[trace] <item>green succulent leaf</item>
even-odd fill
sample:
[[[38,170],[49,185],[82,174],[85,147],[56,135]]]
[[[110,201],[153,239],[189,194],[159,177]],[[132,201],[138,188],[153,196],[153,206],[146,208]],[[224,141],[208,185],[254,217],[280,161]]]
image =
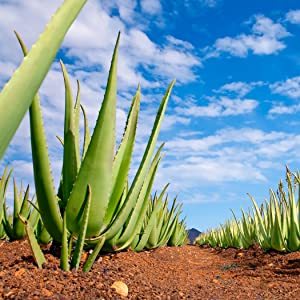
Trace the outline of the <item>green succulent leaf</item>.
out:
[[[33,46],[27,56],[0,93],[0,130],[1,134],[0,139],[0,160],[4,153],[32,102],[40,86],[49,70],[57,52],[63,40],[65,35],[87,0],[65,0],[59,9],[52,18],[50,22],[47,26],[44,32]]]
[[[139,86],[136,94],[133,99],[131,108],[128,117],[126,124],[124,135],[118,151],[114,160],[113,166],[112,183],[112,190],[108,206],[106,213],[104,223],[104,225],[106,228],[111,221],[115,211],[124,189],[124,187],[127,182],[127,178],[131,161],[134,144],[135,139],[138,116],[140,105],[140,87]]]
[[[90,212],[91,205],[92,193],[90,185],[88,185],[85,198],[84,205],[84,210],[82,223],[80,225],[80,230],[78,238],[74,252],[71,262],[71,268],[76,268],[74,269],[78,270],[82,253],[87,230],[88,223]]]
[[[64,133],[64,152],[63,156],[62,179],[63,183],[62,187],[63,195],[63,202],[65,207],[72,190],[77,174],[79,166],[79,154],[78,150],[79,144],[75,145],[78,141],[78,137],[79,133],[75,129],[75,123],[78,124],[77,117],[74,112],[74,105],[69,76],[66,67],[61,60],[61,66],[64,78],[65,88],[65,110]]]
[[[44,128],[39,96],[36,94],[31,105],[29,110],[31,138],[32,156],[34,174],[36,195],[42,219],[48,231],[55,240],[61,241],[62,233],[62,220],[56,196],[54,189],[52,176],[50,166],[47,143]],[[16,35],[23,51],[25,57],[27,54],[27,50],[25,45],[20,36],[16,32]]]
[[[68,201],[66,210],[69,230],[76,233],[80,232],[77,220],[80,208],[84,200],[84,192],[89,182],[93,193],[93,197],[91,201],[91,211],[87,229],[87,237],[91,237],[99,235],[103,222],[110,195],[112,184],[112,174],[115,139],[116,98],[117,88],[117,59],[118,55],[119,35],[118,37],[113,56],[106,90],[103,102],[88,149],[84,158],[72,191]]]

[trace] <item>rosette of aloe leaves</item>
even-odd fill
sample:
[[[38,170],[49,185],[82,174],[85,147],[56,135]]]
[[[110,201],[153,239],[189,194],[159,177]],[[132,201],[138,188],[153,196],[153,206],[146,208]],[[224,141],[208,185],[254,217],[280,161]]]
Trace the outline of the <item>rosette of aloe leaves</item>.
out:
[[[8,135],[1,140],[1,156],[26,110],[26,105],[31,103],[29,110],[32,156],[37,204],[43,225],[55,242],[62,245],[61,256],[61,267],[65,270],[72,268],[78,269],[84,245],[94,249],[83,268],[87,272],[101,249],[115,251],[130,247],[138,235],[143,241],[144,247],[139,246],[137,250],[141,250],[147,245],[153,248],[169,243],[175,244],[170,240],[176,236],[176,245],[182,236],[184,224],[178,220],[179,215],[172,207],[170,214],[166,209],[167,203],[161,206],[161,200],[156,201],[155,206],[151,201],[150,194],[161,157],[162,145],[156,151],[156,144],[174,81],[169,86],[160,104],[146,148],[133,180],[129,184],[128,175],[132,158],[140,105],[140,86],[132,100],[122,140],[115,153],[115,139],[117,84],[117,64],[120,33],[117,39],[111,63],[106,90],[93,133],[90,133],[87,116],[83,107],[80,103],[80,86],[79,81],[75,100],[72,93],[69,76],[65,65],[61,61],[61,66],[65,88],[65,107],[64,136],[60,139],[63,146],[63,162],[59,187],[54,188],[40,102],[37,90],[48,70],[63,36],[86,1],[75,1],[72,5],[70,0],[66,0],[58,11],[37,43],[29,53],[20,36],[16,33],[25,57],[24,62],[3,90],[1,96],[5,101],[9,94],[19,98],[24,93],[24,99],[21,112],[11,122],[7,121]],[[37,263],[40,268],[45,260],[37,242],[32,224],[29,219],[19,213],[19,217],[24,225]],[[79,125],[81,110],[84,118],[84,140],[81,148],[79,141],[80,126]],[[28,80],[24,75],[27,68],[31,68],[32,79]],[[154,205],[151,217],[147,219],[150,205]],[[11,90],[22,85],[16,96]],[[0,128],[5,127],[5,123],[0,123]],[[24,85],[31,91],[24,91]],[[69,8],[71,14],[67,14]]]

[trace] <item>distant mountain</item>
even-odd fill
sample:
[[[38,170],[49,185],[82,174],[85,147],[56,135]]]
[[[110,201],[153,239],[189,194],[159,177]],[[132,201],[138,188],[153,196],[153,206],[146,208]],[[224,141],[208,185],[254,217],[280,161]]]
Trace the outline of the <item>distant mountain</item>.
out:
[[[194,228],[192,228],[188,230],[188,237],[191,244],[193,244],[195,240],[201,233],[200,231]]]

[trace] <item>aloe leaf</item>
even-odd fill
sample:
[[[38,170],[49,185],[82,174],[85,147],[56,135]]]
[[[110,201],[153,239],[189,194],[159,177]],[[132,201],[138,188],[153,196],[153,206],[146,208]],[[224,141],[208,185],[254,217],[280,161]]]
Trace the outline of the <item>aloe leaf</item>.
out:
[[[158,246],[163,246],[168,244],[168,242],[173,234],[177,226],[178,220],[180,213],[181,212],[178,212],[170,225],[170,226],[166,232],[166,233],[162,241]],[[180,244],[182,244],[181,240],[179,243]]]
[[[159,235],[161,228],[163,219],[163,215],[165,211],[165,203],[164,203],[161,209],[157,212],[152,230],[151,230],[146,246],[146,248],[150,249],[153,248],[157,247]],[[158,199],[158,201],[162,201],[164,195],[169,185],[170,184],[167,184],[161,193]]]
[[[276,197],[273,191],[271,191],[271,197],[270,202],[273,199],[275,207],[275,211],[274,222],[271,226],[271,247],[276,250],[278,251],[282,251],[286,250],[286,249],[282,232],[282,229],[280,225],[281,224],[280,219],[280,214],[278,204],[276,200]]]
[[[176,246],[178,241],[178,229],[179,223],[178,219],[176,219],[173,232],[172,233],[168,242],[168,245],[171,246]],[[214,247],[218,245],[221,246],[220,244],[221,243],[216,241],[212,243],[213,248]],[[227,246],[227,241],[226,243],[222,245],[222,247],[226,248]],[[225,240],[225,238],[224,239],[223,237],[223,243]],[[224,237],[225,237],[225,233],[224,232]]]
[[[36,43],[32,46],[31,50],[20,66],[15,72],[9,81],[4,87],[0,94],[0,130],[1,134],[0,139],[0,159],[2,158],[10,142],[13,137],[41,84],[49,70],[57,52],[63,40],[65,35],[87,0],[65,0],[50,21],[45,30]]]
[[[31,210],[30,215],[28,219],[28,220],[30,223],[33,229],[35,229],[40,218],[40,213],[37,206],[37,203],[34,203],[34,198],[30,201],[28,201],[31,205],[33,208]]]
[[[248,194],[253,204],[255,213],[257,219],[260,232],[262,234],[263,238],[263,240],[266,242],[267,248],[269,243],[269,238],[267,234],[265,225],[260,212],[258,206],[256,202],[252,196]]]
[[[6,233],[9,239],[12,240],[14,239],[14,236],[13,227],[10,220],[9,216],[7,214],[7,209],[5,205],[3,207],[3,216],[2,223],[4,227]]]
[[[165,95],[163,98],[158,111],[156,117],[150,138],[145,151],[141,162],[132,184],[128,193],[126,201],[120,212],[118,216],[113,223],[109,228],[105,234],[108,239],[114,236],[114,234],[121,228],[123,220],[126,220],[137,200],[138,195],[140,191],[149,167],[153,153],[155,149],[156,143],[160,130],[160,129],[167,105],[172,89],[175,83],[175,79],[169,86]]]
[[[77,166],[77,172],[78,172],[80,165],[81,160],[80,159],[80,116],[81,106],[80,101],[81,103],[80,94],[81,90],[80,83],[77,79],[77,92],[75,104],[74,109],[74,125],[75,145],[76,158]]]
[[[141,236],[140,240],[138,244],[134,250],[138,252],[143,250],[147,243],[151,232],[155,224],[158,211],[160,210],[163,204],[161,200],[156,202],[154,206],[153,211],[146,227],[145,230]]]
[[[130,245],[130,249],[135,250],[136,247],[139,242],[140,238],[140,235],[138,234],[135,236],[134,236]]]
[[[118,251],[119,249],[117,245],[118,245],[118,241],[124,230],[124,229],[126,226],[125,225],[121,228],[120,229],[118,233],[114,235],[114,237],[108,240],[105,240],[105,244],[104,244],[103,248],[105,252]],[[126,223],[128,221],[127,219]],[[101,236],[100,239],[102,238]],[[98,243],[98,238],[97,241]]]
[[[83,106],[81,104],[81,109],[83,114],[84,120],[84,140],[82,154],[82,160],[83,160],[87,151],[91,138],[91,136],[88,121],[87,115],[85,110]]]
[[[300,249],[300,241],[298,237],[297,226],[298,220],[299,218],[295,200],[294,195],[292,184],[290,176],[289,171],[287,171],[288,192],[289,204],[289,224],[287,240],[287,246],[290,251],[296,251]]]
[[[185,222],[185,217],[180,223],[178,218],[176,218],[176,224],[173,233],[170,238],[168,245],[173,246],[177,246],[181,245],[186,237],[183,237],[186,235],[186,231],[183,225]],[[179,212],[178,217],[179,215],[182,212]]]
[[[124,188],[123,192],[115,211],[114,216],[117,216],[125,202],[128,192],[128,181],[127,181]]]
[[[176,213],[176,204],[177,196],[173,201],[173,203],[170,212],[169,212],[166,224],[165,224],[163,229],[161,232],[159,247],[165,245],[168,241],[174,229],[175,223],[178,216],[178,213]]]
[[[43,222],[51,236],[57,241],[61,242],[62,230],[62,218],[59,209],[54,188],[49,159],[46,138],[43,123],[43,119],[40,104],[39,96],[35,95],[29,111],[31,137],[32,157],[34,174],[36,195]],[[16,34],[25,56],[27,55],[27,50],[25,44],[17,33]]]
[[[119,34],[116,44],[112,60],[107,86],[102,105],[90,143],[86,154],[84,158],[72,191],[68,201],[66,210],[67,214],[68,226],[71,232],[79,233],[78,215],[84,199],[84,195],[88,182],[93,192],[93,197],[91,201],[91,211],[87,229],[87,237],[97,236],[100,232],[108,203],[112,184],[112,171],[115,141],[116,96],[117,92],[117,63],[119,39]]]
[[[252,238],[250,233],[248,223],[246,219],[245,213],[242,208],[241,212],[242,210],[242,225],[244,236],[248,242],[250,242]]]
[[[122,250],[130,245],[135,237],[140,231],[142,227],[147,211],[149,201],[149,197],[151,192],[156,172],[160,161],[160,157],[161,147],[157,152],[143,186],[136,204],[133,211],[131,215],[128,223],[124,231],[120,237],[117,242],[118,244],[118,250]]]
[[[0,178],[0,196],[2,200],[5,196],[5,193],[7,185],[12,173],[12,169],[11,168],[8,172],[8,167],[5,167],[5,168],[1,177]]]
[[[63,198],[63,202],[65,207],[71,191],[75,180],[77,175],[79,162],[77,159],[79,158],[79,153],[77,153],[77,149],[80,144],[76,145],[76,137],[74,137],[80,133],[76,133],[75,128],[75,119],[73,99],[70,81],[68,73],[65,65],[61,61],[61,66],[63,74],[65,87],[65,109],[64,132],[64,145],[62,174],[63,186],[62,184]]]
[[[140,191],[137,199],[130,198],[128,197],[129,193],[129,191],[126,196],[126,198],[122,207],[118,210],[112,223],[106,233],[104,234],[107,240],[109,240],[115,236],[116,232],[114,231],[116,227],[116,226],[120,226],[119,229],[123,226],[125,218],[127,220],[129,215],[132,211],[134,203],[135,205],[135,209],[137,205],[138,207],[139,206],[137,202],[142,200],[143,198]],[[130,233],[136,219],[136,215],[138,214],[138,210],[135,210],[134,214],[134,218],[130,221],[130,225],[124,233],[123,237],[120,241],[120,243],[126,242],[122,240],[127,238],[125,237],[132,233]],[[159,157],[159,156],[164,145],[165,144],[162,144],[157,151],[155,156],[152,162],[152,167],[153,167],[158,163]],[[151,170],[151,166],[148,174],[155,170]],[[147,176],[144,181],[143,185],[147,180]],[[147,208],[145,208],[145,215],[147,212]],[[147,188],[147,184],[143,187]],[[141,198],[139,198],[139,195],[141,195]],[[151,178],[149,177],[148,177],[149,180]],[[146,192],[146,188],[145,191],[143,192]],[[135,200],[135,202],[132,201]],[[144,215],[144,213],[141,214]],[[154,176],[153,179],[154,181]]]
[[[26,219],[21,216],[19,216],[21,221],[24,223],[30,247],[32,251],[33,256],[35,261],[38,266],[39,269],[42,269],[43,265],[46,261],[46,260],[42,251],[38,243],[34,233],[33,229],[30,224]]]
[[[92,193],[90,185],[88,185],[84,204],[84,210],[82,223],[80,225],[80,230],[78,238],[74,252],[71,262],[71,268],[75,268],[76,270],[79,268],[80,260],[84,245],[88,224],[89,217],[90,213],[92,194]]]
[[[123,192],[124,187],[126,183],[130,165],[134,144],[140,104],[140,87],[139,86],[136,94],[133,99],[131,108],[128,117],[125,128],[125,130],[121,144],[114,160],[113,167],[112,191],[109,202],[104,221],[104,226],[107,226],[110,222],[112,218],[121,196]]]
[[[63,232],[61,244],[62,244],[61,250],[60,265],[61,269],[64,271],[68,271],[70,270],[69,259],[68,239],[68,233],[67,226],[66,222],[67,222],[66,218],[66,214],[64,214],[63,221]]]
[[[4,171],[1,178],[0,179],[0,222],[2,221],[4,209],[3,207],[5,206],[5,197],[8,184],[9,183],[12,172],[12,168],[9,172],[7,166],[4,170]]]
[[[56,136],[57,139],[62,146],[63,148],[64,146],[64,141],[62,137],[58,136]]]
[[[126,221],[122,227],[120,229],[114,236],[114,237],[108,240],[106,239],[103,247],[105,250],[106,251],[112,251],[110,250],[116,251],[118,242],[118,240],[123,232],[128,222],[128,220],[127,219]],[[121,209],[126,199],[126,198],[128,191],[128,183],[126,183],[126,185],[123,191],[123,193],[115,210],[114,215],[115,217]],[[92,243],[90,244],[95,244],[95,241]]]
[[[71,235],[69,241],[68,250],[68,254],[70,258],[73,248],[73,243],[75,239],[73,235]]]
[[[28,185],[23,199],[21,207],[19,213],[18,218],[15,223],[13,227],[14,233],[14,238],[16,239],[20,239],[24,237],[25,235],[25,227],[21,220],[20,221],[19,215],[26,219],[28,218],[30,207],[28,200],[29,200],[29,185]]]
[[[21,203],[19,191],[14,177],[13,182],[13,188],[14,194],[13,205],[13,227],[14,229],[17,222],[19,219],[19,215]]]
[[[41,231],[37,237],[40,244],[47,245],[52,241],[52,237],[51,236],[45,227],[41,220],[40,221],[42,225],[42,227]]]
[[[92,252],[89,256],[83,267],[83,272],[89,272],[93,265],[98,255],[102,248],[105,241],[105,239],[104,237],[100,239],[99,240]]]

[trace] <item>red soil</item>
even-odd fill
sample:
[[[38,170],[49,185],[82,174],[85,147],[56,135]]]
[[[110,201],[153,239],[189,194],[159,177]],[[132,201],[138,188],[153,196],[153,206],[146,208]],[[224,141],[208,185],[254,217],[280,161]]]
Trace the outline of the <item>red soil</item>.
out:
[[[0,298],[5,299],[126,299],[117,294],[111,286],[114,281],[123,281],[129,288],[128,299],[300,299],[300,252],[288,254],[264,253],[259,249],[253,249],[246,251],[241,251],[233,249],[223,250],[216,250],[194,246],[186,246],[178,248],[165,248],[139,253],[134,253],[130,251],[101,256],[95,264],[92,271],[88,273],[79,272],[62,272],[59,268],[59,260],[46,250],[47,263],[43,270],[38,270],[33,261],[28,245],[26,241],[8,243],[0,241]]]

